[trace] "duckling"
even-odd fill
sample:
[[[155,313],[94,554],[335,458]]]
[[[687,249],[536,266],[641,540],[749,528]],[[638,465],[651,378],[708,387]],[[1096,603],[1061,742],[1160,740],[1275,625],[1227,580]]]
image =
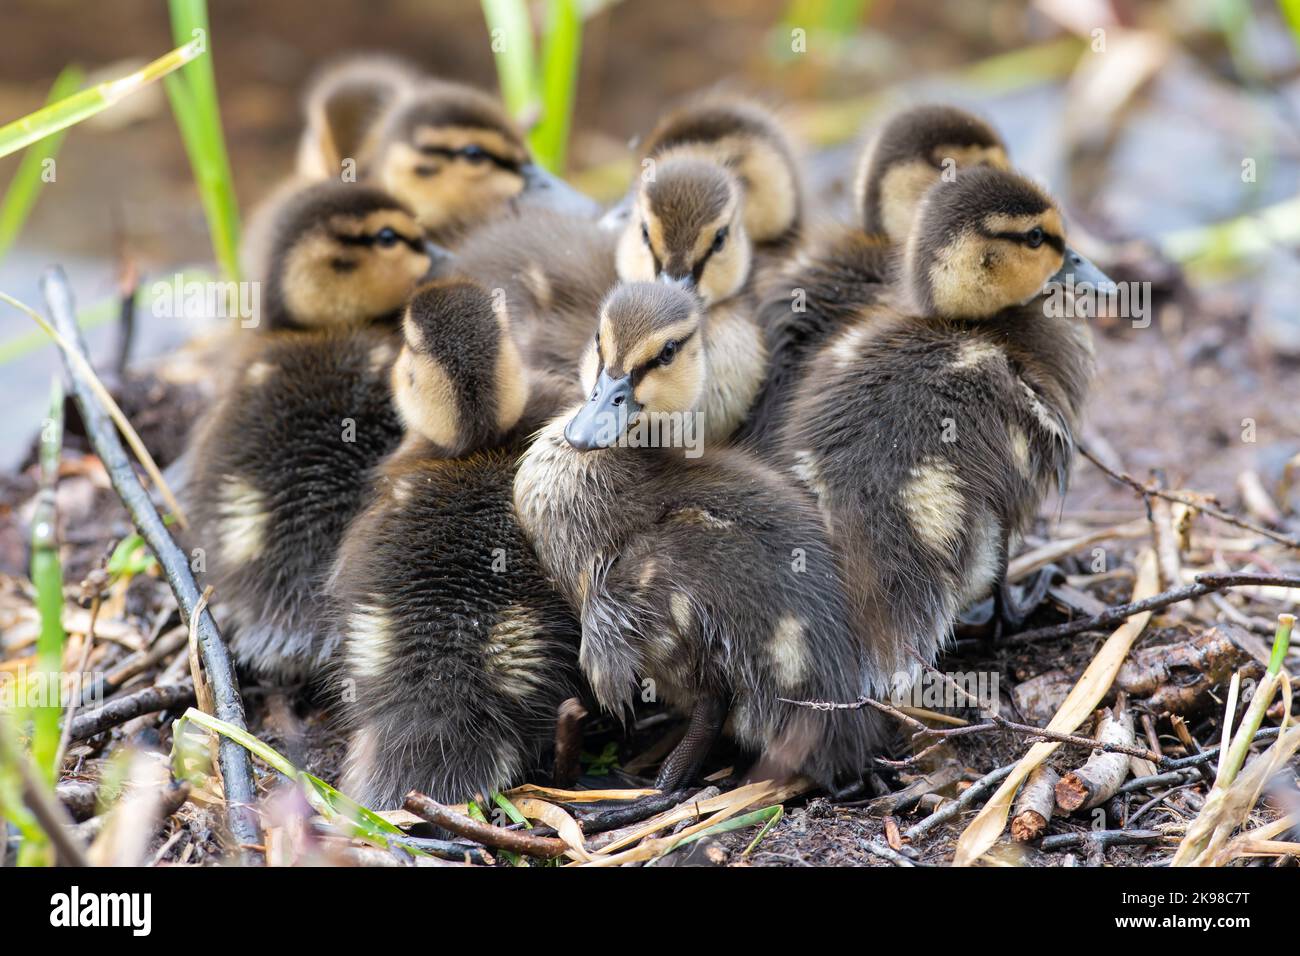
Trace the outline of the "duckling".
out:
[[[599,206],[533,161],[521,131],[494,98],[470,86],[441,80],[427,80],[399,97],[377,128],[373,163],[368,173],[394,195],[410,204],[433,239],[443,245],[454,244],[473,228],[520,202],[533,207],[555,208],[580,217],[596,218]]]
[[[297,173],[305,181],[338,179],[348,158],[362,166],[368,165],[373,157],[376,129],[386,112],[400,98],[418,86],[426,77],[420,70],[400,58],[384,54],[358,54],[345,57],[324,67],[310,80],[304,98],[305,126],[300,138],[296,162]]]
[[[802,223],[804,190],[795,151],[776,116],[754,101],[717,92],[709,92],[692,97],[661,119],[640,150],[643,170],[649,160],[656,165],[671,157],[689,157],[707,160],[725,167],[737,177],[745,194],[744,223],[751,242],[764,251],[793,244]]]
[[[929,104],[908,108],[889,119],[870,140],[861,155],[854,178],[858,225],[836,224],[823,227],[811,236],[805,249],[765,282],[757,315],[769,356],[767,375],[741,434],[761,451],[770,451],[808,356],[863,309],[884,299],[923,193],[946,172],[978,165],[1009,169],[1006,148],[995,130],[981,119],[952,106]]]
[[[1066,246],[1062,217],[1053,200],[1027,179],[991,166],[960,170],[953,182],[936,182],[925,195],[904,251],[899,302],[868,307],[832,335],[810,360],[780,434],[778,456],[812,491],[832,532],[856,621],[876,671],[893,674],[896,690],[911,684],[921,660],[932,661],[949,636],[957,611],[1004,580],[1009,538],[1023,531],[1054,481],[1064,491],[1078,422],[1094,365],[1090,333],[1077,319],[1054,314],[1043,292],[1069,272],[1079,281],[1105,280],[1098,271]]]
[[[591,341],[591,316],[596,315],[606,294],[617,282],[613,237],[592,220],[549,209],[527,209],[502,217],[474,232],[456,251],[456,272],[500,293],[527,365],[536,373],[544,372],[577,388],[576,365]]]
[[[860,643],[848,626],[846,605],[825,530],[812,503],[790,481],[752,456],[724,447],[694,458],[688,435],[690,417],[700,408],[711,369],[700,303],[692,295],[662,283],[630,283],[617,286],[601,309],[594,361],[584,367],[584,383],[592,399],[551,420],[524,454],[513,485],[516,512],[545,569],[582,621],[579,666],[601,706],[620,715],[646,691],[691,715],[687,735],[661,766],[655,786],[668,792],[693,778],[724,727],[741,745],[764,753],[764,764],[783,773],[805,773],[828,787],[860,775],[872,748],[874,726],[862,713],[814,711],[783,703],[781,699],[853,700],[874,684]]]
[[[360,507],[371,469],[397,445],[403,432],[390,398],[388,377],[400,345],[386,319],[397,312],[431,264],[410,211],[383,192],[362,185],[322,184],[304,190],[278,228],[266,306],[271,329],[234,346],[224,391],[193,434],[185,492],[193,519],[193,544],[202,549],[205,578],[223,606],[233,652],[245,668],[268,678],[300,682],[314,675],[333,647],[320,613],[320,586],[348,520]]]
[[[549,585],[511,510],[515,462],[527,436],[557,409],[555,394],[535,389],[510,332],[508,315],[487,289],[458,277],[422,287],[412,299],[403,323],[405,343],[391,376],[394,395],[408,434],[400,450],[381,465],[370,502],[349,528],[339,551],[330,587],[343,629],[340,676],[349,682],[344,716],[350,732],[344,790],[370,807],[395,808],[413,787],[450,803],[484,797],[521,781],[552,739],[559,704],[574,693],[579,626],[564,601]]]
[[[630,220],[618,242],[616,267],[622,281],[660,281],[695,293],[707,311],[701,334],[708,341],[706,353],[713,372],[704,379],[708,395],[701,409],[709,444],[726,440],[744,420],[762,382],[767,361],[762,334],[753,317],[752,247],[745,221],[747,195],[738,178],[718,162],[705,158],[669,155],[657,164],[655,178],[642,184],[635,197]],[[597,354],[593,347],[583,361],[592,362]]]

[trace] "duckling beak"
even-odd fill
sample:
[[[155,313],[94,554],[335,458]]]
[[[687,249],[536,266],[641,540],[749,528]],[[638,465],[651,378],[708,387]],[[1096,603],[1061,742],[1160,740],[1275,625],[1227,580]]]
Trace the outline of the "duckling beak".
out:
[[[535,162],[530,162],[519,168],[524,180],[524,196],[528,201],[574,217],[594,219],[600,216],[602,210],[599,204]]]
[[[449,250],[435,243],[425,240],[423,249],[430,260],[430,265],[424,277],[425,281],[438,277],[448,270],[455,258],[454,254]]]
[[[633,387],[630,374],[617,379],[611,378],[606,371],[602,370],[588,403],[578,411],[565,427],[565,437],[571,446],[580,451],[612,447],[626,431],[630,423],[642,409],[633,396]]]
[[[1063,265],[1049,280],[1049,283],[1066,284],[1072,283],[1076,287],[1085,283],[1095,289],[1105,285],[1113,285],[1112,280],[1093,263],[1067,245],[1065,249]]]

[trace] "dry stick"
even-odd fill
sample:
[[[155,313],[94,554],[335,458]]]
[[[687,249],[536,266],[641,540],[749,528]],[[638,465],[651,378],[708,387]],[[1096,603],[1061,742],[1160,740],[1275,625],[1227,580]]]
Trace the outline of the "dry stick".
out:
[[[200,596],[184,552],[178,547],[140,482],[113,423],[78,370],[78,365],[65,354],[64,362],[89,439],[134,524],[160,564],[187,624]],[[239,743],[222,735],[219,746],[220,761],[230,832],[236,843],[245,847],[245,861],[257,862],[257,852],[248,848],[262,845],[261,825],[256,812],[256,791],[250,754]],[[242,730],[247,729],[234,666],[211,614],[204,609],[198,620],[200,649],[215,698],[215,716]],[[84,357],[87,353],[76,319],[71,291],[62,268],[52,267],[41,278],[42,291],[54,325]]]
[[[1121,623],[1128,618],[1144,612],[1158,610],[1178,602],[1192,599],[1228,588],[1258,586],[1275,586],[1300,589],[1300,576],[1292,575],[1245,573],[1210,572],[1196,575],[1196,583],[1170,589],[1140,601],[1110,607],[1105,612],[1091,617],[1026,631],[1003,639],[1004,646],[1065,637],[1091,630],[1105,630]]]
[[[67,730],[68,740],[81,740],[107,731],[128,721],[149,713],[159,712],[193,704],[195,700],[195,692],[192,680],[187,678],[173,685],[164,685],[147,688],[111,701],[97,710],[82,714],[74,719]]]
[[[1166,838],[1166,834],[1158,830],[1115,830],[1093,831],[1088,831],[1053,835],[1045,837],[1039,845],[1042,851],[1051,851],[1089,846],[1105,847],[1128,845],[1147,845],[1160,843]]]
[[[1017,800],[1011,824],[1011,835],[1016,842],[1026,842],[1036,839],[1043,834],[1053,814],[1055,800],[1054,791],[1060,776],[1049,764],[1042,764],[1033,771],[1024,785]]]
[[[1092,463],[1115,481],[1129,486],[1145,499],[1152,496],[1191,507],[1220,521],[1255,533],[1292,548],[1300,550],[1300,541],[1287,535],[1273,531],[1244,519],[1232,515],[1204,501],[1145,485],[1126,473],[1115,471],[1105,464],[1083,445],[1076,444],[1076,448]]]
[[[553,858],[564,854],[568,848],[564,841],[558,838],[538,837],[522,832],[508,830],[477,821],[458,813],[417,791],[410,791],[405,797],[404,808],[425,820],[460,836],[491,847],[541,858]]]
[[[933,813],[904,832],[904,836],[910,841],[914,842],[927,834],[935,827],[951,819],[975,802],[987,796],[1000,785],[1005,778],[1016,768],[1017,762],[996,769],[972,784],[955,800],[943,805]]]
[[[100,594],[93,596],[89,617],[89,622],[83,638],[83,644],[76,672],[78,681],[86,672],[95,638],[95,627],[101,604]],[[69,694],[69,702],[65,712],[63,726],[54,764],[56,768],[61,767],[70,741],[70,735],[80,698],[80,694]]]
[[[1066,813],[1094,808],[1114,796],[1128,775],[1131,763],[1129,756],[1121,752],[1098,750],[1093,753],[1084,765],[1068,773],[1059,780],[1055,788],[1056,802]],[[1117,745],[1127,745],[1134,739],[1132,711],[1128,709],[1125,696],[1121,691],[1114,709],[1103,712],[1096,731],[1098,740]]]

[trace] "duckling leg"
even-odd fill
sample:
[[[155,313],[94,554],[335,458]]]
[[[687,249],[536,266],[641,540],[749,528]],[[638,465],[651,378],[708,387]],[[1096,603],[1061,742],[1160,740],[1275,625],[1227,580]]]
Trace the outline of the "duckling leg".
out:
[[[1045,599],[1048,591],[1062,570],[1055,565],[1049,564],[1040,570],[1027,590],[1023,600],[1017,600],[1004,570],[994,586],[993,640],[998,640],[1023,628],[1028,617]]]
[[[690,782],[695,778],[710,750],[720,735],[726,718],[728,709],[724,700],[714,696],[706,696],[697,701],[693,709],[685,736],[663,762],[655,783],[657,789],[664,792],[672,791]]]
[[[580,775],[580,759],[583,721],[589,712],[576,697],[569,697],[558,706],[554,745],[555,751],[552,786],[562,789],[572,787]]]

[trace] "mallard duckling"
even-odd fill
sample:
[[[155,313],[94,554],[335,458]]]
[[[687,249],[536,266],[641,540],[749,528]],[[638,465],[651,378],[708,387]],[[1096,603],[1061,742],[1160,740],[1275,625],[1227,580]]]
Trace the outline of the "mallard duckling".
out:
[[[710,368],[699,300],[663,283],[630,283],[615,288],[600,313],[595,360],[583,370],[591,400],[551,421],[523,455],[514,488],[516,512],[544,567],[582,620],[580,666],[601,706],[620,715],[646,690],[691,715],[686,737],[663,763],[655,786],[670,791],[693,778],[724,725],[740,744],[763,753],[768,770],[807,774],[828,786],[860,774],[872,749],[872,724],[860,713],[812,711],[781,702],[786,699],[853,700],[873,685],[860,643],[848,627],[846,606],[825,531],[811,502],[779,473],[740,451],[718,448],[697,459],[684,429],[701,402]]]
[[[401,96],[378,127],[372,171],[376,180],[391,193],[411,205],[424,228],[441,244],[456,244],[469,229],[490,220],[518,200],[530,206],[553,207],[574,215],[594,218],[600,210],[595,203],[534,162],[520,130],[494,98],[472,87],[440,80],[428,80]]]
[[[1006,149],[995,130],[979,118],[952,106],[923,104],[897,113],[880,128],[862,152],[854,179],[859,224],[826,225],[810,237],[804,249],[765,282],[757,315],[769,356],[767,375],[742,433],[761,450],[770,450],[808,356],[838,329],[855,318],[863,308],[880,302],[886,295],[923,193],[946,173],[978,165],[1009,169]]]
[[[1042,291],[1066,273],[1094,282],[1101,274],[1066,247],[1062,216],[1052,200],[1029,180],[991,167],[961,170],[953,182],[938,182],[926,193],[904,252],[902,305],[868,307],[840,330],[811,358],[780,436],[779,455],[814,494],[832,532],[858,626],[878,671],[894,674],[896,687],[910,684],[922,659],[931,662],[950,635],[957,610],[988,593],[1004,576],[1009,537],[1024,530],[1053,481],[1064,487],[1093,364],[1090,333],[1074,318],[1053,314]]]
[[[309,82],[304,99],[304,127],[297,154],[296,171],[306,181],[338,179],[348,159],[365,168],[373,159],[377,126],[396,101],[417,87],[426,77],[419,69],[402,59],[384,54],[359,54],[345,57],[328,65],[316,73]]]
[[[707,310],[701,333],[708,341],[707,353],[713,370],[706,380],[708,396],[701,409],[709,443],[725,441],[744,420],[762,382],[766,364],[762,333],[753,317],[752,248],[745,222],[746,192],[732,172],[713,160],[688,156],[670,156],[659,162],[654,180],[643,183],[634,200],[631,220],[619,240],[616,261],[619,278],[625,281],[661,281],[695,293]],[[596,356],[593,348],[586,361]]]
[[[591,220],[548,209],[527,209],[500,218],[476,231],[456,251],[456,273],[472,278],[487,288],[500,291],[527,366],[570,382],[577,389],[576,365],[591,341],[591,316],[596,315],[605,296],[618,280],[614,257],[614,238]]]
[[[350,732],[344,791],[371,807],[394,808],[413,787],[447,802],[484,797],[521,781],[553,738],[558,706],[575,688],[578,626],[563,600],[548,584],[512,512],[512,489],[516,459],[526,437],[557,408],[554,394],[530,388],[530,376],[511,335],[507,315],[486,288],[454,278],[425,286],[415,294],[404,318],[405,345],[392,373],[393,392],[409,434],[401,449],[381,466],[370,503],[351,525],[340,549],[331,585],[343,631],[340,677],[347,682],[345,713]]]
[[[671,157],[700,158],[720,165],[735,174],[745,194],[744,223],[751,242],[760,248],[790,245],[799,232],[803,211],[803,185],[794,148],[776,116],[755,101],[711,91],[689,99],[660,120],[641,148],[642,177],[651,177],[646,163],[658,164]]]
[[[313,676],[332,647],[320,613],[322,581],[347,522],[360,507],[371,469],[395,447],[403,433],[390,399],[388,377],[400,343],[383,319],[397,312],[431,264],[409,211],[381,191],[358,185],[322,184],[304,191],[279,227],[266,303],[270,331],[237,344],[228,366],[229,378],[217,403],[199,424],[192,439],[185,493],[193,519],[193,543],[202,549],[205,580],[213,585],[239,663],[263,676],[294,682]]]

